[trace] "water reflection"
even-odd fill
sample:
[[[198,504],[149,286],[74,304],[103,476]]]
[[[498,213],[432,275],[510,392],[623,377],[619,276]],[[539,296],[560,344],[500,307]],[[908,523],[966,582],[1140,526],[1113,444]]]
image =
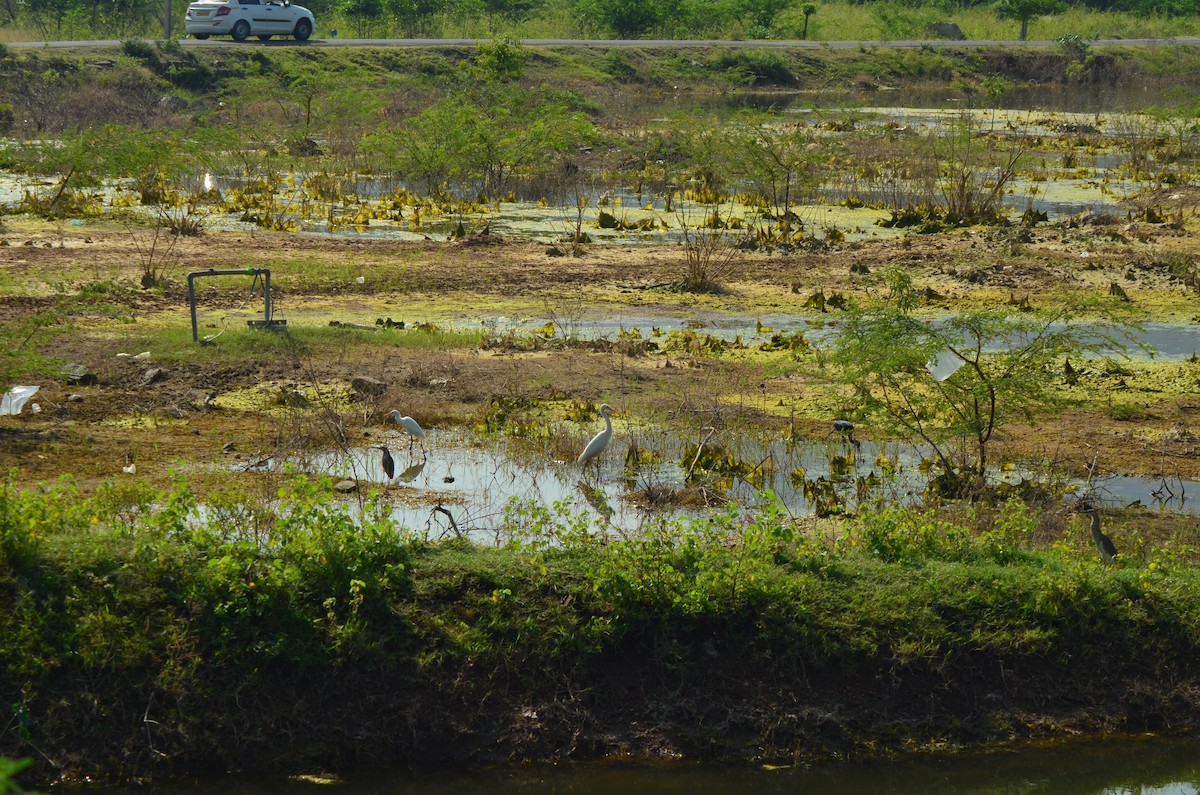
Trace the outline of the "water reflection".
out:
[[[324,791],[348,795],[545,795],[568,793],[579,795],[611,795],[631,793],[686,793],[698,795],[741,795],[745,793],[822,793],[828,795],[891,793],[895,795],[981,795],[999,793],[1051,793],[1055,795],[1116,795],[1120,793],[1154,793],[1158,795],[1197,795],[1200,791],[1200,738],[1129,737],[1041,747],[1013,747],[987,752],[916,756],[897,760],[835,763],[806,768],[765,769],[760,767],[676,763],[657,765],[602,763],[509,766],[454,772],[385,772],[336,778],[316,776],[230,778],[147,787],[89,789],[90,794],[115,795],[150,792],[165,795],[294,795]]]
[[[522,440],[455,429],[431,429],[428,433],[429,456],[395,450],[396,477],[388,479],[377,448],[366,447],[343,452],[327,451],[274,464],[339,478],[350,478],[384,493],[398,522],[435,540],[461,533],[481,544],[503,543],[508,511],[519,504],[561,509],[566,516],[586,515],[594,527],[617,532],[635,532],[651,519],[663,516],[699,517],[730,502],[749,508],[760,504],[767,489],[795,515],[853,513],[873,499],[897,505],[921,499],[930,475],[921,468],[921,452],[901,442],[852,441],[833,431],[807,438],[785,433],[776,435],[706,429],[698,435],[679,434],[661,429],[623,427],[599,461],[582,468],[571,459],[554,459],[539,440]],[[1113,505],[1141,504],[1184,513],[1200,512],[1193,495],[1200,494],[1200,482],[1122,476],[1105,478],[1086,485],[1095,500]],[[1039,481],[1039,472],[1019,469],[992,476],[1014,484]]]
[[[601,315],[560,319],[556,326],[556,334],[578,340],[615,339],[632,334],[649,339],[668,341],[672,333],[695,332],[701,336],[708,335],[726,342],[733,342],[739,338],[748,345],[769,344],[774,337],[786,338],[800,334],[809,343],[818,346],[832,337],[837,319],[826,320],[820,315],[802,314],[800,308],[806,297],[797,297],[795,312],[756,315],[725,313],[693,307],[670,313],[665,309],[654,315],[643,309],[631,311],[608,307]],[[1126,354],[1131,358],[1152,358],[1158,361],[1184,361],[1200,355],[1200,325],[1185,325],[1154,322],[1142,324],[1140,331],[1114,334],[1115,341],[1127,348]],[[546,317],[512,318],[489,315],[481,321],[489,333],[501,335],[511,332],[540,333],[547,323]],[[986,348],[989,352],[1001,350],[999,344]],[[1054,323],[1049,329],[1056,330],[1062,326]]]

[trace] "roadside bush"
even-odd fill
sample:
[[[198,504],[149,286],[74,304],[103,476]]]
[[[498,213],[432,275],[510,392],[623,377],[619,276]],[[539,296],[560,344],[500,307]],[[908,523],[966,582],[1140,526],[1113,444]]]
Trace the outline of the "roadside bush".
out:
[[[489,79],[505,82],[518,80],[522,76],[529,54],[516,40],[506,38],[488,42],[483,42],[478,45],[475,59],[476,65],[482,74]]]
[[[604,71],[616,81],[624,83],[633,82],[637,76],[637,71],[631,62],[627,54],[617,49],[609,49],[605,55],[603,63]]]
[[[790,85],[796,80],[783,55],[777,51],[766,49],[739,49],[722,51],[713,61],[713,67],[733,76],[737,82],[755,86],[772,85]]]

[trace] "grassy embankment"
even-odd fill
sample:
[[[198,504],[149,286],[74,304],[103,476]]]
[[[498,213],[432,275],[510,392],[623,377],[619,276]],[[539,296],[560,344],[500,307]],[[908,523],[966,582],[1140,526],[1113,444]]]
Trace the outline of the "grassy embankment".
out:
[[[116,485],[84,499],[66,483],[21,490],[11,478],[0,492],[0,689],[11,716],[0,730],[0,755],[35,757],[43,774],[126,776],[190,771],[429,763],[466,759],[586,757],[617,753],[792,760],[1081,731],[1162,729],[1194,725],[1200,706],[1200,577],[1184,543],[1159,544],[1148,557],[1105,568],[1077,530],[1047,537],[1021,506],[942,520],[894,509],[866,513],[857,521],[800,528],[781,511],[720,512],[703,521],[654,524],[635,537],[599,539],[572,515],[525,507],[508,517],[512,543],[499,549],[421,542],[364,503],[358,520],[323,487],[298,479],[270,505],[211,497],[202,513],[184,486],[164,495]]]
[[[182,48],[169,44],[132,41],[117,49],[11,49],[0,55],[0,74],[13,90],[3,101],[17,108],[12,134],[52,131],[87,124],[127,121],[142,126],[203,126],[213,122],[261,135],[272,125],[300,127],[327,135],[340,113],[360,137],[378,123],[395,123],[449,91],[466,91],[479,76],[480,52],[474,47],[409,48],[269,49]],[[568,104],[603,120],[613,106],[640,109],[648,87],[673,94],[726,92],[743,88],[774,88],[830,91],[859,88],[950,85],[982,104],[995,104],[996,97],[983,93],[985,79],[1005,78],[1010,88],[1027,84],[1122,85],[1135,81],[1152,103],[1157,89],[1191,85],[1200,48],[1174,45],[1157,47],[959,48],[890,48],[883,46],[830,49],[592,47],[586,48],[523,47],[517,87],[565,89]],[[194,106],[175,116],[148,107],[164,90],[191,102],[220,99],[224,108]],[[307,100],[307,116],[297,118],[289,106]],[[59,75],[53,85],[44,86],[47,69]],[[296,95],[296,81],[307,81],[305,94]],[[327,96],[332,91],[352,98],[349,103]],[[365,127],[361,117],[365,109],[371,117]]]

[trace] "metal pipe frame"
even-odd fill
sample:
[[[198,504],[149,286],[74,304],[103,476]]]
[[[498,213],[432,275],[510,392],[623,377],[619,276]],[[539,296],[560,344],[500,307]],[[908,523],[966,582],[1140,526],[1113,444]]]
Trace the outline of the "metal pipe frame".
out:
[[[187,277],[188,287],[188,299],[190,310],[193,341],[199,343],[198,330],[197,309],[195,295],[195,280],[202,276],[257,276],[262,275],[264,279],[264,310],[263,325],[271,325],[271,310],[270,269],[248,267],[243,269],[225,269],[221,270],[211,269],[203,271],[190,272]]]

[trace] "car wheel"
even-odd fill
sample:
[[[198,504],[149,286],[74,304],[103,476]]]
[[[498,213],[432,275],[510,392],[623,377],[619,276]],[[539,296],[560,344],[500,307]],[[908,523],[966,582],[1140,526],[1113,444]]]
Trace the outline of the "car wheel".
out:
[[[301,41],[307,40],[311,35],[313,27],[311,22],[307,19],[300,19],[296,24],[294,30],[294,38]]]
[[[230,34],[234,41],[242,42],[250,35],[250,24],[244,20],[240,20],[232,27]]]
[[[257,38],[262,41],[266,41],[270,39],[271,38],[271,34],[261,34],[257,36]]]
[[[198,40],[205,40],[209,38],[209,34],[193,34],[194,38]]]

